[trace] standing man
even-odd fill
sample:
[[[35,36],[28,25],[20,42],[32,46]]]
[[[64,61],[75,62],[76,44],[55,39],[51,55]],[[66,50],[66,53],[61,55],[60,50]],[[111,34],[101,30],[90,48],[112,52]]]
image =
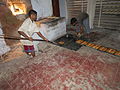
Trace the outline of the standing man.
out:
[[[22,37],[29,39],[27,40],[21,40],[22,44],[23,44],[24,50],[28,55],[32,55],[34,57],[35,56],[35,52],[34,47],[32,35],[35,33],[39,34],[37,35],[39,36],[44,40],[48,41],[48,39],[47,39],[40,33],[39,29],[36,24],[35,22],[37,18],[37,12],[34,10],[30,10],[28,14],[29,17],[26,19],[18,30],[18,32],[21,36]]]

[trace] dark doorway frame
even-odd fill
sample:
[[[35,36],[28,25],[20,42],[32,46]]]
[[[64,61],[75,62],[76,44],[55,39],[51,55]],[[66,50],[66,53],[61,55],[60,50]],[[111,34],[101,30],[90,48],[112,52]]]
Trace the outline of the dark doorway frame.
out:
[[[53,16],[60,17],[60,11],[59,4],[59,0],[52,0],[53,13]]]

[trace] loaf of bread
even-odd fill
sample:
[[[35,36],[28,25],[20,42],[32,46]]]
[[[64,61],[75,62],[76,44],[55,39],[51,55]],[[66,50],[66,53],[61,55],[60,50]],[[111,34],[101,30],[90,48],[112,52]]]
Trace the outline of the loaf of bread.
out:
[[[98,49],[102,46],[99,45],[94,45],[93,48]]]
[[[83,42],[80,44],[86,45],[90,42],[83,41],[85,42]]]
[[[116,51],[114,55],[116,55],[120,56],[120,51]]]
[[[106,51],[108,48],[101,46],[99,49],[99,50],[104,51]]]
[[[80,44],[85,41],[81,40],[77,40],[76,43]]]
[[[96,45],[92,43],[88,43],[87,46],[92,47]]]
[[[59,44],[63,45],[64,43],[65,42],[62,41],[58,42]]]
[[[113,49],[107,49],[106,52],[113,54],[117,51]]]

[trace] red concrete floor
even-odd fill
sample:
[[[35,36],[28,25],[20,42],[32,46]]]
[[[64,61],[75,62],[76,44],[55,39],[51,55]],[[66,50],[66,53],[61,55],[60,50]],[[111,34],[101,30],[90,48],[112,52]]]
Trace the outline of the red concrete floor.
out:
[[[82,56],[78,53],[71,51],[67,51],[67,50],[63,52],[63,50],[59,50],[59,51],[49,58],[45,58],[44,56],[46,55],[42,55],[44,60],[40,63],[32,63],[29,65],[25,66],[25,67],[20,69],[15,73],[12,74],[9,78],[10,79],[4,78],[3,77],[0,83],[0,90],[120,90],[120,62],[111,63],[109,62],[103,62],[99,60],[93,56],[93,58],[89,58],[84,56]]]

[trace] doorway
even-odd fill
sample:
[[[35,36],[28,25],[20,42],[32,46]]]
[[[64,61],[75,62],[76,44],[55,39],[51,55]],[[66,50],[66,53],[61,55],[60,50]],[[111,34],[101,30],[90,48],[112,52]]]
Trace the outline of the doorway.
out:
[[[53,12],[53,16],[60,17],[60,13],[59,4],[59,0],[52,0]]]

